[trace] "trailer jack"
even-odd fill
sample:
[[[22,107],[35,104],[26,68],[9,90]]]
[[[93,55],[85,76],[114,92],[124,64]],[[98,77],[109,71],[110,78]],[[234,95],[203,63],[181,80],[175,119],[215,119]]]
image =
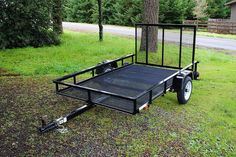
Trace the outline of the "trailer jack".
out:
[[[92,104],[88,104],[83,106],[79,108],[78,108],[75,110],[66,115],[59,118],[47,124],[46,124],[44,120],[42,118],[42,125],[39,129],[40,134],[41,133],[45,133],[51,131],[55,129],[57,129],[61,128],[62,124],[63,124],[77,116],[92,108],[93,107],[95,106]]]

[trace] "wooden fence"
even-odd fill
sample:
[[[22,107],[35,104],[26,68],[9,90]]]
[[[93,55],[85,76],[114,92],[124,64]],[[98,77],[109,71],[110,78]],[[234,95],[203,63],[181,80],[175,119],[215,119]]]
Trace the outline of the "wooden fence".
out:
[[[208,21],[193,20],[186,20],[182,22],[184,23],[182,24],[192,24],[197,25],[197,28],[200,29],[207,30],[208,25]]]
[[[194,24],[198,26],[198,30],[199,29],[203,31],[207,31],[213,33],[230,34],[236,34],[236,22],[233,22],[227,19],[210,19],[207,21],[190,20],[186,20],[182,23],[187,24]]]

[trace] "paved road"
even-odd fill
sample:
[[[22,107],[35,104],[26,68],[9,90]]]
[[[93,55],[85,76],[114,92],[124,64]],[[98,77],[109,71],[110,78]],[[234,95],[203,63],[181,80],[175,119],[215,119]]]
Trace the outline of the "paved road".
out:
[[[196,44],[199,47],[204,47],[218,49],[223,49],[232,51],[236,52],[236,40],[232,39],[217,38],[213,37],[199,36],[198,34]],[[85,32],[98,32],[98,26],[93,24],[72,23],[70,23],[72,22],[63,22],[63,28],[69,30]],[[117,35],[128,36],[133,37],[134,35],[134,28],[130,27],[114,26],[108,25],[104,25],[104,31],[105,33],[109,33]],[[180,36],[179,38],[179,33],[171,32],[167,31],[165,34],[165,39],[166,41],[175,42],[179,42]],[[186,44],[191,44],[193,40],[192,35],[188,34],[184,34],[183,37],[183,43]],[[161,34],[160,32],[158,38],[161,39]],[[139,34],[140,36],[140,32],[139,30]]]

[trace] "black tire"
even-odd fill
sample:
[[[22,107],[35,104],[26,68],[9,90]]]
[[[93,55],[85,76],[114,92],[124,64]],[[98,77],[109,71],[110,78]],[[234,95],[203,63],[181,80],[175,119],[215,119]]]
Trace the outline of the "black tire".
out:
[[[129,64],[130,63],[126,62],[125,61],[124,66],[129,65]]]
[[[200,76],[199,72],[193,72],[193,74],[194,80],[198,80],[199,76]]]
[[[177,97],[179,104],[186,104],[189,100],[191,96],[192,90],[192,79],[188,76],[186,76],[183,83],[183,88],[182,88],[178,91],[177,92]]]

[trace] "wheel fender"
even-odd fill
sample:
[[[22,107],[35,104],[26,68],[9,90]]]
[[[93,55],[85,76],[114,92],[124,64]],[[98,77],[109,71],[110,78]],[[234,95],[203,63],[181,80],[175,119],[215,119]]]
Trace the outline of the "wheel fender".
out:
[[[180,75],[176,76],[173,80],[173,83],[172,87],[174,90],[176,92],[182,89],[183,87],[183,82],[185,77],[183,76],[178,76]]]
[[[187,71],[185,71],[176,76],[173,80],[173,84],[172,88],[173,88],[175,92],[183,89],[184,87],[183,88],[184,81],[187,76],[191,76],[190,77],[192,76],[191,72]]]

